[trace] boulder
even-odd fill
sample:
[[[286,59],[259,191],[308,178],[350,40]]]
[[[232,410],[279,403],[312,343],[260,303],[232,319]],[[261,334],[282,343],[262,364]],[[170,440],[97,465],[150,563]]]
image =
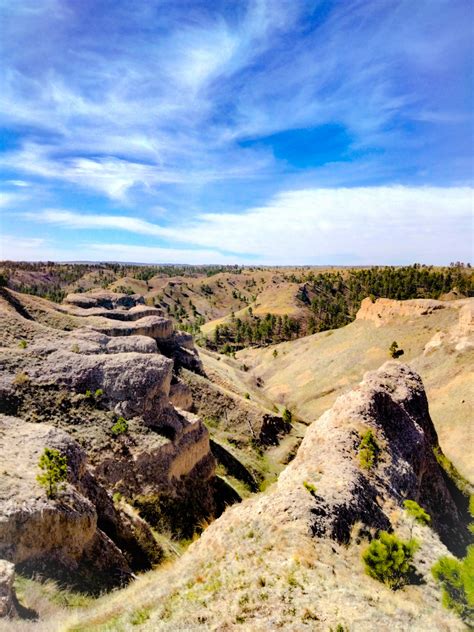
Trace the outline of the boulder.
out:
[[[13,585],[15,575],[14,564],[6,560],[0,558],[0,618],[5,617],[14,617],[16,614],[15,600],[16,601]]]
[[[172,374],[173,362],[162,355],[136,352],[94,355],[86,355],[63,350],[51,353],[40,363],[35,363],[29,368],[28,375],[33,383],[42,384],[55,384],[79,392],[102,390],[104,398],[115,412],[126,417],[141,415],[148,420],[154,421],[163,409],[169,406],[169,392]]]
[[[166,340],[170,339],[173,333],[173,324],[171,320],[160,316],[147,316],[131,322],[127,321],[106,321],[101,325],[91,325],[95,330],[110,336],[129,336],[136,335],[147,336],[156,340]]]

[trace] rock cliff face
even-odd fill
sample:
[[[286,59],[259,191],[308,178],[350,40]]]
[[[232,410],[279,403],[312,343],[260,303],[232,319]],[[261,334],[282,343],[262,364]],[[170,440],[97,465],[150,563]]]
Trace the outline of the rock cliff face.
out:
[[[101,589],[126,582],[135,570],[147,568],[160,559],[160,549],[145,522],[114,507],[111,494],[118,491],[132,504],[138,496],[149,495],[159,507],[161,495],[185,506],[194,484],[200,489],[200,499],[192,504],[196,517],[213,515],[214,459],[210,450],[208,432],[198,417],[173,407],[171,385],[173,381],[175,399],[182,403],[190,399],[190,391],[179,377],[180,366],[187,363],[199,371],[201,367],[197,353],[187,336],[174,331],[171,322],[154,309],[144,306],[141,297],[99,292],[69,297],[61,307],[35,298],[25,307],[19,295],[3,290],[0,316],[7,334],[6,341],[0,351],[0,396],[2,465],[7,462],[0,490],[0,556],[27,570],[96,582]],[[45,447],[55,447],[68,457],[68,486],[57,500],[49,500],[36,482],[39,457]],[[117,431],[114,426],[120,417],[126,425]],[[8,336],[17,331],[18,339],[10,343]],[[25,342],[17,344],[20,336]]]
[[[98,507],[103,515],[107,509],[118,531],[125,528],[111,501],[86,469],[86,455],[79,445],[65,433],[46,424],[34,425],[15,418],[0,416],[1,448],[1,462],[7,475],[2,476],[0,487],[0,557],[9,560],[19,567],[38,572],[44,570],[59,577],[69,571],[74,574],[78,585],[88,566],[96,575],[97,586],[105,581],[105,586],[121,585],[132,577],[130,561],[112,540],[98,527]],[[57,499],[48,499],[36,479],[38,460],[45,447],[55,448],[68,457],[68,483],[65,490],[61,491]],[[100,507],[98,500],[101,495],[108,507]]]
[[[402,317],[415,318],[427,315],[439,310],[456,307],[460,309],[466,305],[469,305],[469,299],[460,299],[456,301],[450,301],[448,305],[443,301],[431,299],[426,299],[396,300],[384,298],[379,298],[374,301],[370,298],[367,298],[362,301],[361,306],[356,316],[357,320],[369,320],[375,323],[379,327],[385,325],[393,319]]]
[[[193,629],[204,623],[210,629],[239,629],[257,631],[280,629],[326,631],[339,625],[357,632],[376,629],[404,631],[463,630],[462,622],[442,607],[440,594],[429,569],[439,556],[461,549],[467,538],[463,515],[433,454],[438,445],[421,379],[410,368],[397,362],[388,362],[377,371],[366,374],[362,383],[352,391],[340,397],[332,408],[310,426],[295,458],[280,476],[276,485],[267,492],[230,508],[210,526],[170,572],[147,585],[143,595],[143,603],[154,604],[146,630]],[[394,592],[365,574],[361,555],[369,540],[380,529],[394,531],[402,538],[416,537],[421,544],[414,561],[418,577],[414,583]],[[360,462],[360,438],[368,430],[372,431],[380,450],[373,466],[367,470]],[[404,499],[416,500],[432,517],[431,527],[415,524],[403,508]]]
[[[312,518],[309,522],[312,533],[321,536],[328,536],[340,542],[349,542],[354,524],[361,521],[367,528],[391,530],[390,514],[402,505],[404,499],[414,499],[432,515],[433,527],[446,546],[460,554],[468,543],[462,517],[433,452],[439,449],[437,435],[429,415],[426,395],[420,377],[406,366],[389,361],[376,372],[368,373],[359,387],[338,399],[332,408],[310,427],[294,460],[280,476],[278,486],[281,493],[290,497],[297,486],[305,480],[315,485],[317,492],[310,500]],[[361,437],[370,429],[381,450],[374,468],[362,469],[358,455]],[[335,480],[343,479],[344,485],[334,484]]]
[[[125,308],[132,308],[138,305],[144,305],[144,298],[138,294],[130,295],[100,290],[94,290],[88,293],[70,294],[66,297],[64,302],[69,305],[86,309],[93,308],[104,308],[108,310],[120,307]]]

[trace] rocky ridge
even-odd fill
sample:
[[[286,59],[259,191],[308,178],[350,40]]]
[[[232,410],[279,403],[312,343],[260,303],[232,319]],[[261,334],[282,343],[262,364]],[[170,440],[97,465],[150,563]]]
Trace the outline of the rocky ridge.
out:
[[[271,629],[326,630],[340,626],[358,632],[370,629],[415,630],[423,632],[464,630],[464,624],[441,605],[441,596],[429,570],[438,557],[453,551],[460,552],[468,540],[463,505],[434,457],[434,450],[439,450],[437,436],[429,414],[426,396],[420,377],[407,366],[391,360],[374,372],[368,373],[354,390],[338,398],[334,406],[310,426],[297,454],[271,490],[232,507],[213,523],[174,567],[131,587],[127,595],[137,609],[146,604],[148,617],[143,630],[207,629],[264,631]],[[393,531],[406,540],[412,535],[421,543],[414,561],[416,573],[409,584],[395,593],[365,574],[360,554],[380,529]],[[359,451],[362,434],[371,429],[381,450],[374,466],[366,469],[361,464]],[[81,621],[91,625],[113,615],[117,625],[128,622],[131,610],[114,604],[108,616],[107,604]],[[403,508],[404,499],[416,500],[432,517],[431,527],[414,523]]]
[[[121,585],[132,577],[134,571],[149,568],[161,558],[161,551],[144,520],[116,508],[110,494],[119,492],[129,502],[148,500],[158,511],[163,497],[168,508],[172,499],[183,506],[191,493],[194,497],[189,522],[214,514],[214,458],[210,450],[208,432],[198,417],[172,405],[173,394],[178,403],[191,396],[189,390],[178,376],[182,366],[203,370],[190,336],[174,331],[172,324],[158,310],[144,306],[142,297],[97,292],[92,296],[69,297],[61,307],[35,297],[25,301],[22,296],[7,290],[1,290],[0,317],[4,325],[4,342],[0,352],[0,401],[3,474],[0,501],[0,556],[29,572],[38,572],[87,585],[89,590]],[[44,447],[55,447],[68,457],[68,485],[56,500],[48,500],[36,481],[37,464]],[[114,424],[122,418],[126,426],[114,433]]]

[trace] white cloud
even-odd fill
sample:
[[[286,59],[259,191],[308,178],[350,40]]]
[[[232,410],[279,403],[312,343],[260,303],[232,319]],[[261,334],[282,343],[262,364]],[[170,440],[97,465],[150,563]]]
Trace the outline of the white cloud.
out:
[[[238,156],[230,157],[222,166],[211,160],[204,164],[201,157],[199,162],[191,164],[194,159],[195,148],[189,148],[187,159],[191,161],[186,171],[165,166],[157,158],[151,163],[142,163],[131,160],[112,157],[89,158],[81,157],[56,157],[57,149],[28,142],[20,150],[1,156],[0,164],[7,168],[28,173],[48,179],[65,181],[83,188],[95,190],[114,200],[126,201],[128,191],[137,185],[150,190],[153,186],[165,184],[201,185],[223,179],[253,178],[256,172],[268,163],[270,156],[264,152],[247,150]]]
[[[187,222],[164,227],[147,221],[131,217],[81,214],[68,211],[47,210],[30,216],[38,221],[82,229],[107,228],[163,238],[174,244],[180,243],[211,250],[217,249],[232,254],[228,257],[243,261],[255,258],[262,262],[276,264],[288,263],[301,264],[314,262],[379,263],[407,263],[415,261],[446,263],[453,259],[469,260],[472,256],[473,189],[468,187],[392,187],[308,189],[281,192],[263,206],[250,209],[243,213],[200,214]]]
[[[0,209],[7,209],[15,207],[30,198],[26,194],[13,191],[7,191],[3,192],[0,192]]]
[[[150,190],[161,184],[200,185],[219,180],[254,176],[271,162],[271,153],[222,145],[220,125],[206,123],[217,102],[214,83],[217,78],[237,71],[268,45],[268,35],[283,22],[280,10],[271,10],[269,3],[258,0],[232,29],[223,19],[211,19],[211,11],[174,23],[159,36],[147,40],[145,57],[143,53],[143,42],[138,33],[132,36],[137,46],[122,47],[113,43],[113,54],[106,54],[110,43],[105,36],[102,51],[91,45],[87,35],[80,55],[64,53],[70,63],[62,64],[62,41],[69,27],[82,28],[74,8],[52,13],[33,8],[30,14],[11,8],[5,40],[9,53],[9,64],[4,70],[0,107],[3,121],[38,128],[47,133],[40,143],[30,140],[2,156],[2,165],[19,173],[29,173],[47,179],[60,180],[101,193],[114,200],[124,200],[128,191],[134,187]],[[24,69],[36,66],[36,60],[17,42],[36,35],[38,26],[51,33],[44,43],[45,53],[53,56],[54,63],[41,65],[36,73]],[[121,20],[134,21],[141,11],[145,21],[151,20],[155,10],[150,7],[149,15],[143,9],[118,11]]]
[[[11,234],[7,234],[2,231],[0,234],[0,260],[28,260],[32,261],[41,259],[45,260],[49,258],[46,254],[51,254],[47,241],[42,238],[22,238]]]
[[[93,243],[79,242],[67,248],[49,239],[41,238],[19,238],[10,234],[0,234],[0,260],[36,261],[108,261],[146,263],[173,263],[206,264],[212,263],[221,264],[237,264],[236,257],[228,256],[212,249],[187,249],[143,246],[117,243]]]
[[[88,253],[88,258],[105,261],[124,261],[142,263],[185,263],[198,265],[203,264],[234,264],[238,263],[237,257],[223,254],[215,250],[207,249],[202,250],[144,246],[125,244],[114,244],[91,243],[84,244],[82,252]]]
[[[21,180],[7,180],[6,183],[16,187],[24,188],[30,186],[28,182]]]
[[[349,264],[353,260],[368,263],[394,263],[415,261],[446,262],[453,258],[469,260],[472,255],[473,188],[464,187],[454,188],[393,186],[387,187],[309,189],[283,192],[277,195],[264,206],[252,209],[242,214],[203,214],[184,231],[186,241],[203,247],[218,243],[222,250],[247,254],[258,254],[262,260],[274,263],[287,262],[304,264],[315,260],[329,262],[343,256]]]
[[[66,210],[51,209],[47,209],[36,213],[30,212],[24,214],[27,218],[37,221],[75,229],[103,229],[122,230],[143,235],[162,236],[166,234],[166,230],[157,225],[138,218],[124,216],[120,216],[81,214]]]

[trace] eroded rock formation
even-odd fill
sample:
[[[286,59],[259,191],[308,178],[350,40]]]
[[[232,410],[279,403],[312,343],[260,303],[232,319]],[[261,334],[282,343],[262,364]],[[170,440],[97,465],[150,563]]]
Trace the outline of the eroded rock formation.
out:
[[[469,305],[469,299],[461,299],[447,303],[445,301],[430,299],[422,299],[398,300],[384,298],[380,298],[373,300],[370,298],[365,298],[362,302],[356,316],[357,320],[368,320],[374,322],[377,327],[382,326],[392,321],[393,319],[402,317],[413,318],[424,316],[439,310],[456,308],[461,310],[465,305]]]
[[[174,407],[172,399],[184,406],[191,393],[178,376],[183,363],[201,370],[196,350],[187,336],[173,331],[172,323],[157,310],[144,306],[142,298],[100,292],[69,297],[61,307],[35,298],[27,308],[22,306],[21,296],[4,290],[0,315],[9,331],[29,332],[24,345],[10,344],[1,349],[0,397],[2,462],[6,463],[7,476],[2,477],[0,504],[0,556],[28,570],[96,584],[101,589],[126,582],[135,570],[149,568],[160,559],[161,551],[144,520],[113,505],[112,493],[119,492],[132,504],[137,497],[151,499],[159,509],[162,496],[167,502],[161,510],[165,514],[173,501],[184,507],[195,485],[200,491],[198,500],[193,499],[194,519],[213,515],[214,465],[207,430],[198,417]],[[57,448],[68,460],[68,483],[57,499],[49,499],[36,482],[39,456],[45,447]]]
[[[170,629],[196,625],[205,619],[206,626],[232,629],[236,622],[247,630],[289,629],[294,630],[329,630],[341,626],[353,630],[391,629],[396,630],[463,630],[463,623],[442,607],[440,593],[429,570],[439,556],[461,550],[467,541],[467,532],[462,509],[456,501],[449,482],[434,457],[433,450],[438,448],[436,435],[429,414],[424,388],[418,375],[405,365],[389,361],[377,371],[366,374],[362,383],[352,391],[340,397],[332,408],[310,426],[295,458],[280,476],[276,485],[267,492],[230,508],[208,528],[182,559],[169,580],[153,587],[156,607],[146,629],[153,630],[164,611],[168,613]],[[361,555],[371,538],[381,529],[396,532],[403,540],[413,536],[421,543],[414,560],[416,575],[411,585],[394,592],[365,574]],[[360,460],[360,439],[370,429],[381,451],[372,467],[365,469]],[[431,527],[415,524],[402,506],[405,499],[416,500],[432,517]]]
[[[108,512],[118,531],[126,529],[107,494],[102,494],[94,478],[86,469],[86,455],[79,445],[65,433],[46,424],[30,424],[16,418],[0,416],[1,460],[5,473],[0,480],[0,557],[6,559],[20,567],[39,572],[43,571],[58,576],[64,575],[68,570],[78,584],[89,566],[98,583],[110,586],[123,584],[132,577],[130,561],[112,540],[98,525],[98,507],[103,515]],[[68,483],[55,499],[49,499],[37,481],[39,458],[45,447],[58,449],[68,459]]]
[[[390,514],[407,499],[416,500],[432,517],[434,528],[445,545],[459,553],[467,543],[462,517],[434,453],[439,450],[437,435],[429,415],[427,398],[420,377],[407,366],[392,361],[385,364],[377,371],[366,374],[362,383],[348,394],[339,398],[331,409],[309,428],[294,460],[280,476],[278,487],[282,494],[293,495],[298,482],[309,481],[317,490],[310,500],[312,518],[309,522],[312,533],[322,536],[329,536],[341,542],[349,542],[352,526],[358,522],[375,529],[391,529]],[[373,468],[362,468],[358,454],[361,438],[368,430],[372,431],[380,451]]]
[[[16,615],[15,599],[15,594],[13,585],[15,574],[14,565],[6,560],[0,558],[0,618],[5,617],[13,617]]]

